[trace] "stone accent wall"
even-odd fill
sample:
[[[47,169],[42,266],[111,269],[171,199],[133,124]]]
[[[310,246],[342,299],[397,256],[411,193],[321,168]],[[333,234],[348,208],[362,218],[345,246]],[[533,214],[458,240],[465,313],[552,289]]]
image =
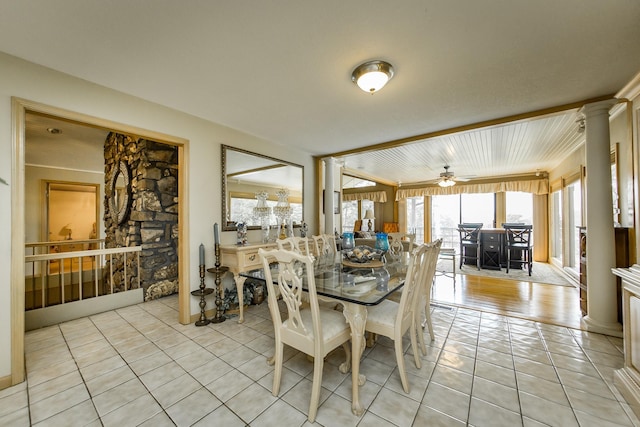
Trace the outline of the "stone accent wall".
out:
[[[112,132],[107,137],[104,148],[105,162],[105,227],[106,233],[105,248],[142,245],[140,268],[141,285],[144,289],[145,301],[178,292],[178,260],[177,256],[178,232],[178,152],[176,147],[152,141]],[[120,161],[124,161],[128,166],[131,174],[131,207],[129,215],[120,225],[112,218],[108,201],[111,196],[111,189],[108,184]],[[127,257],[127,277],[134,276],[129,283],[123,283],[124,260],[114,258],[114,278],[118,291],[137,286],[137,269],[135,258]]]

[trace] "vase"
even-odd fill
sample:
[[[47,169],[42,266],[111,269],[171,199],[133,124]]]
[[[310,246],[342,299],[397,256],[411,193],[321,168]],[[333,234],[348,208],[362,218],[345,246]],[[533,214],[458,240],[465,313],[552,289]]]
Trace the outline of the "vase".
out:
[[[389,248],[389,244],[388,237],[387,233],[381,232],[377,232],[376,235],[375,248],[380,250],[386,253],[387,252]]]
[[[343,233],[342,242],[342,249],[345,250],[350,250],[354,248],[355,247],[354,234],[353,232],[345,232]]]
[[[267,217],[262,217],[261,220],[262,243],[267,243],[269,242],[270,234],[270,229],[269,218]]]

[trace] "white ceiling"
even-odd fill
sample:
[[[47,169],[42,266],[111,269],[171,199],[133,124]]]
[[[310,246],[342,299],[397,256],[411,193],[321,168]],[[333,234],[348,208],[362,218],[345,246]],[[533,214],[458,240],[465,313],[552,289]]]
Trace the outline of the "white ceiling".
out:
[[[640,69],[640,3],[636,0],[548,0],[526,1],[484,0],[404,0],[400,2],[372,2],[368,0],[328,0],[321,2],[272,1],[199,2],[104,0],[0,0],[0,51],[252,134],[286,146],[295,146],[317,156],[333,153],[617,93]],[[516,130],[506,126],[487,132],[472,133],[455,141],[428,141],[425,149],[394,152],[389,156],[415,162],[410,175],[383,176],[393,182],[436,178],[446,162],[457,175],[494,175],[514,171],[510,165],[526,163],[526,169],[550,169],[552,161],[572,150],[554,151],[554,141],[548,141],[542,153],[529,134],[532,126],[525,125]],[[350,73],[359,63],[378,58],[394,64],[396,76],[381,92],[371,96],[359,90],[350,80]],[[379,157],[353,160],[356,170],[360,166],[371,175],[399,168],[390,159]],[[492,139],[508,135],[517,138],[493,143]],[[575,112],[565,121],[575,121]]]

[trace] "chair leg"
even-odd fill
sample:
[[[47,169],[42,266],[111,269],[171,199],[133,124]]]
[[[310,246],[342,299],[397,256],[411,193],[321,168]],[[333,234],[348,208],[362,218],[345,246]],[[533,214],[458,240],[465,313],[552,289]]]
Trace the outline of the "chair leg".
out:
[[[274,374],[273,387],[272,394],[278,397],[281,380],[283,361],[283,346],[282,342],[276,342],[274,360],[275,367]]]
[[[324,361],[321,355],[316,354],[314,358],[314,372],[313,379],[312,390],[309,409],[309,413],[308,418],[309,422],[314,423],[317,412],[320,394],[323,368]]]
[[[507,258],[506,271],[507,275],[509,273],[510,263],[510,255],[511,251],[507,248]]]
[[[398,369],[400,376],[403,389],[406,394],[410,392],[404,361],[402,345],[402,337],[397,337],[394,341],[395,352],[397,361]]]
[[[415,321],[416,325],[415,328],[421,353],[425,356],[426,356],[426,345],[424,341],[424,331],[423,331],[426,320],[418,328],[417,323],[418,325],[417,318]]]
[[[425,320],[423,324],[424,326],[425,322],[428,328],[431,340],[432,341],[436,340],[435,339],[431,318],[430,309],[430,302],[429,299],[426,303],[425,310]],[[426,350],[425,348],[425,352],[426,354]]]
[[[351,361],[352,363],[351,356],[351,341],[347,341],[342,345],[345,352],[345,362],[343,366],[345,366],[345,370],[344,372],[341,370],[342,373],[346,373],[350,371],[351,367]]]
[[[422,351],[418,347],[418,330],[420,335],[423,335],[421,328],[417,327],[417,322],[413,321],[410,327],[411,341],[411,348],[414,355],[414,362],[417,369],[421,369],[421,362],[420,357],[418,353]],[[421,341],[424,341],[423,337]]]

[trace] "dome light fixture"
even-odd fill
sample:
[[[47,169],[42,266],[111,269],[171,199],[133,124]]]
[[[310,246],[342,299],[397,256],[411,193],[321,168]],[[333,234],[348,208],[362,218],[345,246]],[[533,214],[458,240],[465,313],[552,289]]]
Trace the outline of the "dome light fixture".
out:
[[[387,62],[379,60],[375,60],[366,62],[356,67],[352,73],[352,81],[360,87],[364,91],[372,94],[380,90],[394,75],[394,70],[391,64]]]

